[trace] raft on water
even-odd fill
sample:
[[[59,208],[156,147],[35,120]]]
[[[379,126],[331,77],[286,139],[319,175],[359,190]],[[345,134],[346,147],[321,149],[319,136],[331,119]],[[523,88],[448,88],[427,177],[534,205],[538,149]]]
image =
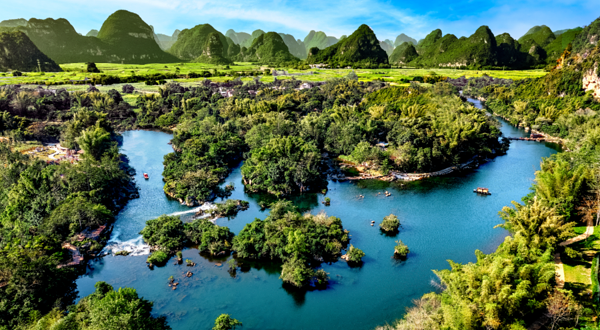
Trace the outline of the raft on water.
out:
[[[485,195],[491,195],[491,193],[488,188],[479,187],[475,189],[474,188],[474,193]]]

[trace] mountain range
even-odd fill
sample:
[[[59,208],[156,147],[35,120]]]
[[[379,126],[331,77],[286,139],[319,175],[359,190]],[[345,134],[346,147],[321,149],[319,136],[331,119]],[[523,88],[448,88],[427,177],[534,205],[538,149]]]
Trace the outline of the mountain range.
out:
[[[156,34],[152,26],[143,21],[137,14],[120,9],[108,17],[99,30],[92,29],[85,36],[78,33],[66,19],[13,19],[0,22],[0,32],[21,31],[39,52],[34,51],[27,42],[23,42],[23,53],[38,58],[43,54],[54,63],[97,62],[142,64],[147,63],[170,63],[184,60],[220,64],[230,64],[234,61],[248,61],[264,63],[278,63],[306,59],[308,63],[348,64],[363,63],[370,65],[394,65],[424,67],[456,67],[479,68],[503,67],[512,69],[539,68],[554,64],[570,43],[577,47],[577,37],[586,30],[581,28],[567,29],[553,32],[547,25],[535,26],[517,40],[507,33],[495,36],[487,26],[482,26],[471,36],[458,38],[450,33],[445,35],[438,28],[419,41],[402,33],[393,40],[379,40],[368,26],[363,25],[349,36],[343,36],[338,39],[320,31],[311,30],[302,41],[289,34],[256,30],[251,33],[237,32],[231,29],[224,34],[218,31],[208,24],[202,24],[182,31],[176,30],[172,35]],[[37,63],[37,59],[27,58],[22,61],[24,68],[30,69],[32,61]],[[11,40],[24,40],[22,36],[12,35],[3,39],[7,43]],[[12,60],[8,61],[6,56],[5,63],[13,63],[8,68],[22,62]],[[17,51],[15,45],[11,43],[10,53]],[[589,47],[590,41],[580,47]],[[587,37],[593,39],[595,34]]]

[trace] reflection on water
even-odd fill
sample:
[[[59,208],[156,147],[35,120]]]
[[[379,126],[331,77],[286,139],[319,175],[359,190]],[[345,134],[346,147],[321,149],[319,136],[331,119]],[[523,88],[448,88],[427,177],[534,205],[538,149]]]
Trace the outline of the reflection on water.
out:
[[[261,263],[238,260],[239,268],[233,277],[228,270],[227,257],[212,259],[201,256],[196,249],[184,249],[182,257],[198,263],[195,267],[171,263],[149,270],[145,265],[146,256],[109,256],[91,263],[92,269],[77,282],[81,297],[93,292],[95,281],[104,280],[116,287],[135,287],[140,295],[154,302],[154,313],[166,315],[173,329],[209,329],[218,315],[227,313],[242,321],[245,329],[369,329],[402,316],[412,300],[436,289],[429,284],[435,277],[431,270],[448,268],[447,259],[465,263],[476,261],[474,250],[479,249],[486,253],[494,251],[508,233],[502,229],[492,229],[501,221],[497,212],[503,207],[527,194],[541,159],[557,152],[540,142],[515,141],[506,155],[499,157],[470,173],[409,183],[387,183],[375,181],[349,182],[329,182],[326,196],[331,198],[331,206],[322,205],[325,195],[313,193],[296,197],[292,200],[303,209],[314,213],[322,211],[342,219],[344,227],[350,231],[351,243],[367,253],[361,268],[351,268],[343,261],[321,265],[332,279],[326,290],[300,291],[285,287],[279,278],[281,266],[277,263]],[[162,190],[162,156],[171,151],[168,134],[148,131],[132,131],[124,134],[123,150],[129,157],[138,174],[137,181],[140,188],[140,198],[130,202],[118,216],[114,232],[122,242],[138,238],[146,220],[165,214],[190,210],[176,201],[168,200]],[[256,218],[264,219],[269,211],[261,209],[261,204],[271,201],[271,196],[244,193],[240,170],[238,166],[225,181],[234,183],[236,189],[230,198],[250,201],[250,208],[233,219],[219,219],[216,224],[229,227],[235,234]],[[395,238],[381,234],[377,225],[389,213],[397,214],[403,227]],[[412,250],[406,260],[393,259],[393,251],[396,239],[401,239]],[[506,137],[526,134],[505,123],[501,129]],[[480,197],[472,192],[474,187],[488,187],[493,195]],[[175,292],[167,285],[169,276],[173,276],[181,284]],[[143,180],[140,175],[145,172],[150,173],[150,180]],[[190,279],[182,275],[188,270],[195,273]],[[393,193],[389,198],[382,193],[387,190]],[[370,220],[375,220],[377,224],[371,227]]]

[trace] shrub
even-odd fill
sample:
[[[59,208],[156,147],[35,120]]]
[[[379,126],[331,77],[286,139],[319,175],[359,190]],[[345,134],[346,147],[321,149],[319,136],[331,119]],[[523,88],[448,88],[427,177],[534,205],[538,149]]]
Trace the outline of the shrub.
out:
[[[161,250],[156,250],[158,251],[154,251],[147,259],[147,262],[153,265],[163,265],[168,261],[169,257],[167,253]]]
[[[404,244],[401,240],[396,241],[397,245],[395,247],[395,254],[401,257],[406,257],[409,252],[410,252],[408,246]]]
[[[96,64],[92,62],[88,62],[87,65],[86,72],[91,73],[100,73],[101,71],[97,68]]]
[[[352,245],[350,245],[350,246],[347,253],[347,261],[350,263],[361,263],[362,259],[365,255],[365,253],[361,250],[357,248],[356,248]]]
[[[21,76],[23,75],[23,73],[19,71],[13,71],[12,74],[14,77]]]
[[[398,219],[394,214],[391,214],[385,217],[380,225],[380,229],[385,232],[388,233],[393,233],[398,231],[400,224],[399,220]]]
[[[133,93],[134,89],[135,90],[134,86],[130,85],[131,84],[127,84],[122,86],[122,92],[128,94]]]

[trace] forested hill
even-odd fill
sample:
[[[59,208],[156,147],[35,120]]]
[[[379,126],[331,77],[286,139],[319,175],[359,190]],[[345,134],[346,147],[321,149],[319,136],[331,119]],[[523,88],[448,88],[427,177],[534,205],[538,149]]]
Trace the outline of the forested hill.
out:
[[[184,29],[179,35],[177,40],[170,49],[169,52],[178,57],[185,60],[208,63],[221,64],[228,64],[232,63],[231,58],[237,55],[240,51],[240,46],[236,44],[232,40],[213,28],[210,24],[198,25],[191,29]]]
[[[307,63],[326,63],[332,66],[345,66],[352,65],[369,66],[388,65],[388,58],[387,53],[380,47],[380,42],[371,28],[363,24],[352,34],[333,45],[321,50],[315,47],[310,49],[307,59]]]
[[[275,32],[269,32],[261,35],[253,41],[252,45],[248,48],[242,47],[239,54],[235,59],[237,61],[248,62],[246,61],[261,63],[271,63],[294,62],[299,60],[291,54],[281,35]]]
[[[406,56],[399,56],[400,50],[396,55],[390,56],[390,65],[401,65],[406,64],[419,67],[460,67],[476,69],[481,68],[509,68],[513,69],[542,68],[555,63],[569,43],[573,41],[582,29],[578,28],[563,31],[557,36],[546,26],[535,26],[517,41],[507,33],[495,36],[487,26],[481,26],[472,36],[459,38],[451,34],[444,35],[440,29],[434,30],[416,45],[416,51],[420,54],[409,63],[404,60]]]
[[[33,18],[28,21],[26,25],[19,25],[15,28],[23,31],[40,50],[57,63],[94,62],[123,63],[133,63],[138,64],[162,62],[177,62],[177,58],[162,51],[154,39],[152,28],[147,24],[136,14],[121,10],[112,14],[104,23],[97,37],[89,37],[78,34],[72,25],[65,19],[46,19],[42,20]]]
[[[3,50],[0,54],[0,71],[33,71],[56,72],[63,70],[51,59],[40,51],[22,31],[13,31],[0,33],[0,40]]]

